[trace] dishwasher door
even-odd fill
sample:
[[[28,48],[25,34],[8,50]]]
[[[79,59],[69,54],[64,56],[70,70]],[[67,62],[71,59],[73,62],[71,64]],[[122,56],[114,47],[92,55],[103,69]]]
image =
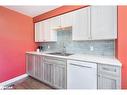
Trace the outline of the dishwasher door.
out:
[[[86,62],[78,61],[68,60],[67,63],[67,88],[70,89],[97,89],[97,64],[95,63]]]

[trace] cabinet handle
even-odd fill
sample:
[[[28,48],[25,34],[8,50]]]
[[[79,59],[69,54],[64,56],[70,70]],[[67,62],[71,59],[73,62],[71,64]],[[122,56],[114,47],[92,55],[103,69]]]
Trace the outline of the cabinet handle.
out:
[[[71,65],[80,67],[91,68],[92,68],[92,67],[80,65],[75,64],[71,63],[69,64]]]
[[[112,69],[103,67],[102,69],[106,71],[112,71],[116,72],[116,69]]]

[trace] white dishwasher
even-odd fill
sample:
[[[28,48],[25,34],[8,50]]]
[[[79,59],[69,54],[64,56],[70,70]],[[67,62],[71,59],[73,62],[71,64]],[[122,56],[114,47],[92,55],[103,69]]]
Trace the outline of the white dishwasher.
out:
[[[87,62],[79,61],[71,60],[67,60],[67,89],[97,89],[97,64],[95,63]]]

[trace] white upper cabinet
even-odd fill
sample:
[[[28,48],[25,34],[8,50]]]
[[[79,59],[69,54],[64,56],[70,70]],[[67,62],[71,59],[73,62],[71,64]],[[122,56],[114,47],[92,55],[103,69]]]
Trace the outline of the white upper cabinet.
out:
[[[40,22],[36,23],[35,24],[35,42],[38,42],[39,40],[40,32],[39,34],[40,30],[39,25],[40,27],[39,23]]]
[[[61,26],[62,28],[67,27],[71,27],[73,24],[73,20],[74,12],[70,12],[65,14],[64,14],[60,16],[61,18]]]
[[[45,37],[45,42],[48,42],[57,41],[57,36],[56,38],[57,34],[57,33],[54,29],[59,26],[54,19],[53,17],[52,19],[48,19],[44,21],[43,20],[44,26],[44,37],[45,35],[44,39]]]
[[[85,7],[87,8],[83,8],[76,11],[74,11],[73,23],[72,34],[72,40],[90,40],[91,39],[90,30],[90,7]]]
[[[56,31],[54,29],[59,26],[57,20],[54,20],[54,18],[50,19],[49,19],[36,23],[35,24],[35,42],[50,42],[58,40],[57,39]]]
[[[58,16],[52,18],[36,23],[35,24],[35,42],[38,42],[57,41],[57,29],[68,28],[68,27],[72,27],[72,40],[77,40],[75,41],[84,40],[101,40],[116,39],[117,37],[117,7],[115,6],[91,6],[83,8],[82,8],[78,10],[71,12]]]
[[[59,28],[60,28],[61,24],[61,21],[60,16],[55,16],[57,17],[50,18],[51,30],[55,30]]]
[[[44,39],[44,30],[43,26],[44,28],[44,23],[40,22],[36,22],[38,23],[35,23],[35,42],[42,42]]]
[[[94,40],[109,39],[116,39],[117,37],[117,7],[115,6],[91,6],[91,29],[92,39]]]
[[[55,17],[51,18],[50,19],[50,39],[53,41],[57,41],[57,29],[60,28],[61,23],[60,18],[60,16]]]
[[[50,41],[51,40],[50,37],[50,19],[46,19],[48,20],[43,21],[44,25],[45,26],[41,28],[44,28],[44,41]]]

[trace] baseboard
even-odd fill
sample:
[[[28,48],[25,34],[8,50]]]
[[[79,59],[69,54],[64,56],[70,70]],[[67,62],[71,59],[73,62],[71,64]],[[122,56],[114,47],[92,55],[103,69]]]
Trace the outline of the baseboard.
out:
[[[3,87],[13,83],[27,77],[29,75],[25,74],[22,74],[24,75],[21,75],[17,77],[11,79],[3,82],[1,84],[0,82],[0,87]]]

